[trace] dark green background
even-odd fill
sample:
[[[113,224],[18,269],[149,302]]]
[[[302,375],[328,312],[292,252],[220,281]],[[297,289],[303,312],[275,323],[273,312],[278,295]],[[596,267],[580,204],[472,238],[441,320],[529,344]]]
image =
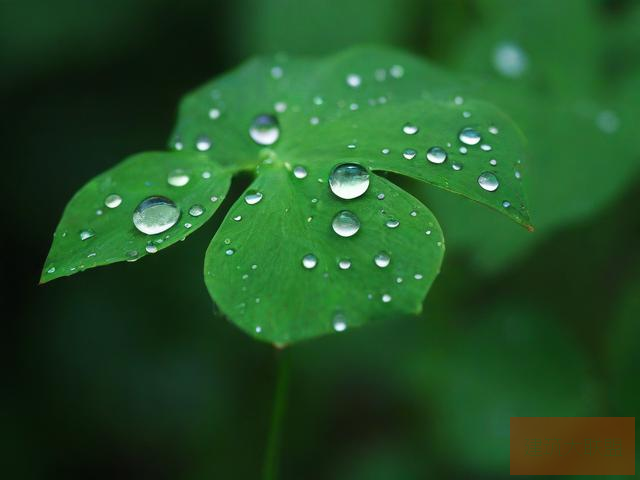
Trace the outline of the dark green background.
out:
[[[419,318],[390,319],[366,328],[297,345],[291,350],[292,374],[282,453],[282,479],[351,479],[496,478],[508,476],[509,416],[635,416],[640,406],[640,214],[640,149],[637,135],[640,85],[640,6],[638,1],[485,1],[355,0],[331,1],[257,0],[230,2],[144,0],[56,1],[23,0],[0,5],[0,41],[4,206],[2,288],[4,377],[0,399],[0,469],[4,478],[258,479],[269,419],[275,375],[274,353],[216,315],[201,278],[203,253],[224,212],[181,244],[138,263],[110,266],[37,287],[40,269],[65,203],[84,182],[132,153],[164,148],[181,94],[255,54],[282,51],[323,55],[360,42],[400,46],[484,82],[486,96],[514,116],[531,142],[531,200],[537,231],[531,234],[479,206],[427,190],[425,196],[449,240],[444,266]],[[491,67],[491,47],[504,40],[518,42],[529,56],[528,70],[521,79],[501,79]],[[614,135],[597,132],[592,114],[602,109],[616,111],[621,125]],[[247,179],[234,183],[236,196]]]

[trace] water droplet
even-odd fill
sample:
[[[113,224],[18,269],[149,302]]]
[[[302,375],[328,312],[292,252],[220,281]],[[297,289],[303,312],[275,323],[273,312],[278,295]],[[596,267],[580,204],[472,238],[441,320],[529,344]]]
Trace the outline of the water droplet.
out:
[[[390,68],[390,72],[391,76],[397,79],[401,78],[404,74],[405,72],[404,68],[400,65],[394,65]]]
[[[384,303],[389,303],[392,299],[391,295],[387,294],[383,294],[382,297],[383,304]]]
[[[459,171],[463,168],[462,164],[455,162],[452,165],[453,170],[458,171]]]
[[[212,142],[211,141],[209,137],[205,135],[200,135],[196,140],[196,149],[199,151],[208,151],[211,147]]]
[[[220,110],[217,108],[211,108],[208,113],[210,119],[215,120],[219,118],[221,114]]]
[[[611,134],[617,131],[619,127],[620,121],[616,113],[610,110],[604,110],[599,112],[596,118],[596,124],[601,131]]]
[[[333,320],[333,327],[336,332],[341,332],[345,330],[346,330],[347,326],[345,314],[339,312],[334,315]]]
[[[492,150],[492,147],[490,145],[486,144],[482,144],[480,147],[482,151],[483,151],[487,152]]]
[[[504,208],[508,208],[512,205],[511,204],[510,202],[505,200],[505,201],[502,202],[502,205]]]
[[[471,113],[468,111],[464,111],[462,115],[464,119],[465,118],[469,118],[471,117]]]
[[[497,165],[497,161],[496,159],[492,159],[489,161],[490,165],[494,166]]]
[[[157,252],[158,251],[158,247],[152,243],[148,243],[145,248],[146,252],[152,254]]]
[[[430,148],[427,152],[426,157],[429,162],[436,164],[440,164],[444,162],[447,158],[447,153],[444,149],[440,147],[435,146]]]
[[[143,233],[150,235],[158,234],[167,230],[176,224],[180,216],[180,210],[173,201],[165,197],[153,196],[142,201],[136,208],[133,214],[133,222],[136,228]]]
[[[317,258],[315,255],[311,254],[306,254],[302,259],[302,263],[303,267],[307,269],[311,269],[315,268],[318,262]]]
[[[204,209],[201,205],[197,204],[194,204],[189,210],[189,215],[194,216],[192,217],[197,217],[203,214],[204,213]]]
[[[210,179],[211,177],[211,172],[209,171],[204,171],[201,176],[202,176],[203,179]]]
[[[179,151],[183,150],[184,146],[183,142],[178,138],[177,137],[174,141],[173,146],[175,150]]]
[[[317,116],[312,116],[309,121],[311,125],[315,125],[314,126],[319,124],[320,120]]]
[[[279,124],[277,119],[275,116],[266,114],[256,116],[250,127],[249,131],[250,135],[254,142],[260,145],[273,145],[278,140],[280,133]]]
[[[488,129],[489,132],[494,135],[497,135],[499,132],[498,128],[494,126],[490,126]]]
[[[459,133],[458,137],[460,141],[467,145],[472,146],[478,144],[481,140],[481,136],[479,132],[472,128],[467,127],[462,129]]]
[[[120,195],[116,194],[109,194],[105,199],[105,206],[106,206],[111,209],[116,208],[122,203],[122,199]]]
[[[237,215],[233,217],[233,220],[238,222],[242,220],[242,216],[241,215]]]
[[[412,217],[416,217],[417,216],[417,212],[415,211],[411,211],[410,214]]]
[[[340,261],[339,259],[338,265],[340,269],[345,270],[349,269],[351,266],[351,261],[347,259],[341,259]]]
[[[185,185],[190,181],[190,177],[184,170],[180,169],[176,169],[169,173],[167,178],[167,182],[171,185],[177,187],[181,187]]]
[[[406,123],[403,127],[402,130],[405,134],[409,135],[413,135],[417,133],[419,131],[419,127],[415,125],[410,123]]]
[[[323,104],[324,102],[321,96],[315,96],[313,99],[313,101],[314,105],[319,106]]]
[[[379,200],[383,200],[385,198],[385,194],[384,193],[380,193],[377,195],[377,199]]]
[[[357,103],[351,103],[349,107],[351,111],[355,111],[358,110],[359,106]]]
[[[296,178],[300,179],[304,179],[307,175],[307,170],[302,166],[297,166],[293,169],[293,173]]]
[[[374,256],[374,262],[378,267],[382,268],[386,268],[390,263],[390,256],[385,252],[380,252]]]
[[[260,192],[255,190],[249,190],[245,195],[244,199],[247,204],[250,205],[254,205],[258,203],[262,200],[263,196],[264,195]]]
[[[332,227],[335,233],[342,237],[350,237],[356,234],[360,227],[360,222],[356,215],[352,212],[347,210],[343,210],[336,214],[332,222]]]
[[[283,78],[282,77],[284,73],[282,67],[278,66],[275,66],[271,68],[270,73],[272,77],[272,78],[277,79]]]
[[[459,152],[464,155],[465,155],[469,152],[468,151],[467,147],[463,146],[462,145],[459,149]]]
[[[214,195],[210,197],[210,201],[213,203],[217,202],[219,198],[219,197]]]
[[[56,268],[52,266],[51,267],[47,269],[47,273],[51,274],[55,272],[56,270]]]
[[[524,51],[516,44],[509,42],[505,42],[496,46],[493,53],[493,62],[494,66],[499,73],[507,77],[516,78],[522,75],[525,71],[528,65],[528,60]]]
[[[429,234],[430,236],[432,232],[431,230],[427,230],[426,229],[425,234],[429,236]]]
[[[367,170],[359,164],[351,163],[348,163],[335,166],[329,177],[329,184],[332,192],[341,199],[351,199],[356,198],[364,194],[367,190],[369,186],[369,174]]]
[[[129,262],[133,262],[138,260],[139,259],[138,255],[139,255],[137,250],[133,250],[126,252],[127,260]]]
[[[408,160],[412,160],[416,155],[417,154],[416,150],[415,150],[411,148],[408,148],[403,151],[403,157]]]
[[[229,248],[225,250],[225,255],[230,256],[234,254],[235,252],[236,251],[232,248]]]
[[[465,102],[464,101],[463,97],[459,96],[456,96],[454,99],[455,106],[456,105],[461,105]]]
[[[390,153],[390,149],[388,148],[383,148],[381,151],[382,154],[387,155]]]
[[[483,172],[478,178],[478,182],[481,187],[485,190],[491,192],[495,191],[499,187],[499,183],[496,175],[491,172]]]
[[[356,144],[352,143],[350,144],[348,144],[347,147],[349,149],[355,149],[357,148]]]
[[[521,175],[522,176],[520,171],[516,170],[514,174],[515,178],[517,179],[521,179]]]
[[[91,229],[85,229],[81,231],[80,231],[79,235],[81,240],[83,241],[95,236],[95,232]]]
[[[347,85],[353,88],[356,88],[360,86],[362,82],[362,80],[360,76],[352,73],[347,75],[346,80]]]
[[[274,108],[276,112],[280,113],[284,113],[287,109],[287,104],[284,102],[277,102],[274,104]]]
[[[420,280],[424,277],[422,276],[424,275],[417,273],[414,275],[414,279],[419,280]]]
[[[401,277],[397,277],[396,279],[396,283],[400,284],[401,283],[403,282],[403,278]]]
[[[102,209],[98,209],[97,211],[96,209],[96,215],[99,216],[103,215],[103,211]]]
[[[389,228],[394,229],[398,227],[400,223],[397,219],[395,219],[391,218],[393,219],[388,219],[385,223],[385,225]]]

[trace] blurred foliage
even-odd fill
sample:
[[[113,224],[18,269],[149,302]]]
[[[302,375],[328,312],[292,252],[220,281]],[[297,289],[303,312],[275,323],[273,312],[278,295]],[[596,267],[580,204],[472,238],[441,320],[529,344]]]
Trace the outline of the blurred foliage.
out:
[[[357,43],[379,42],[403,46],[480,80],[477,88],[519,122],[531,145],[528,179],[537,232],[529,235],[480,206],[447,201],[428,190],[428,205],[442,221],[449,243],[442,273],[426,301],[424,317],[403,319],[294,346],[291,392],[285,427],[283,478],[507,478],[504,423],[510,414],[638,416],[637,357],[640,267],[637,168],[640,164],[632,114],[640,104],[640,6],[637,1],[497,2],[475,0],[376,2],[293,2],[273,1],[95,2],[30,0],[0,5],[2,78],[6,190],[12,199],[6,212],[13,236],[3,236],[5,326],[3,356],[7,379],[0,400],[3,474],[8,478],[254,478],[260,469],[274,381],[273,352],[247,338],[213,311],[201,278],[202,253],[229,203],[184,244],[143,262],[100,269],[37,289],[36,284],[52,231],[69,196],[90,177],[136,151],[162,149],[174,120],[176,102],[184,92],[257,52],[281,50],[323,54]],[[528,73],[516,79],[501,78],[492,67],[492,49],[502,41],[517,42],[528,55]],[[598,129],[595,118],[603,110],[615,111],[620,127],[610,135]],[[236,196],[246,181],[241,180],[231,187]]]

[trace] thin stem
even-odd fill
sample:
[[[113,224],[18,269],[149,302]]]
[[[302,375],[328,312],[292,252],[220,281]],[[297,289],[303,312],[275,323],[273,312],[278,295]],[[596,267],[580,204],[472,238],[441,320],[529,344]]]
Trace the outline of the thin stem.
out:
[[[278,475],[278,469],[283,421],[286,408],[286,404],[290,372],[290,362],[288,349],[276,351],[278,366],[277,379],[270,427],[265,454],[263,466],[263,480],[275,480]]]

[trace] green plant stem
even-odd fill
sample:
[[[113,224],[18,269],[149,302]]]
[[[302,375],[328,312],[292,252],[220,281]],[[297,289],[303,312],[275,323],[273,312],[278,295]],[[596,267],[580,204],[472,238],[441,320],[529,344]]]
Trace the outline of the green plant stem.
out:
[[[289,385],[290,367],[290,355],[288,349],[276,351],[278,366],[276,385],[271,420],[263,466],[263,480],[276,480],[278,473],[278,469],[282,430],[288,390]]]

